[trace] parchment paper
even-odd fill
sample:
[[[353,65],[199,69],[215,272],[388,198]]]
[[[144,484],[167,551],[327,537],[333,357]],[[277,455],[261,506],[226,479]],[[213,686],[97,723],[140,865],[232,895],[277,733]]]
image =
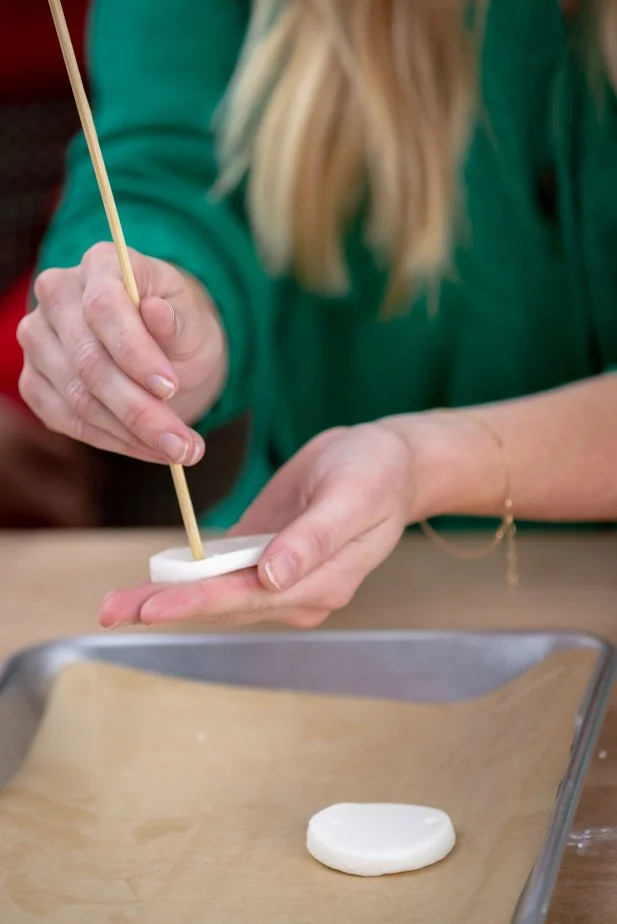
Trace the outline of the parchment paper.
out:
[[[574,719],[595,661],[594,652],[560,653],[498,692],[471,702],[441,707],[198,685],[86,662],[68,667],[57,679],[45,716],[24,767],[0,795],[0,919],[3,924],[267,924],[403,924],[507,924],[544,837],[574,733]],[[426,871],[376,879],[349,877],[322,867],[305,852],[306,825],[313,812],[338,801],[402,801],[431,805],[450,812],[460,839],[451,857]]]

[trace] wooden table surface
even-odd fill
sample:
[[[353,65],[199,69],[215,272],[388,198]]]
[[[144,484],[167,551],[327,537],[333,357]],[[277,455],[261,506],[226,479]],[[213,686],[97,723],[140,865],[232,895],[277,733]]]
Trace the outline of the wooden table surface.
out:
[[[505,591],[503,558],[499,553],[482,562],[464,562],[448,558],[419,536],[406,539],[386,564],[369,579],[350,608],[329,620],[328,628],[519,628],[581,629],[595,633],[617,644],[617,535],[524,536],[520,541],[521,586],[512,596]],[[96,619],[98,602],[108,590],[145,579],[149,554],[183,541],[177,534],[150,532],[83,534],[0,534],[0,659],[23,647],[57,637],[98,631]],[[614,924],[617,919],[617,690],[597,749],[564,862],[550,924]],[[183,628],[191,632],[203,628],[194,625]]]

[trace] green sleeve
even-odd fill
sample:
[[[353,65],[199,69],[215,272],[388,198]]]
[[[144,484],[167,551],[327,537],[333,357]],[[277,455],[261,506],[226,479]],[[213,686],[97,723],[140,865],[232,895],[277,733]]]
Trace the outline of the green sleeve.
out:
[[[92,102],[101,144],[129,247],[180,266],[203,282],[221,314],[229,342],[229,374],[225,392],[203,426],[215,427],[248,409],[266,344],[270,312],[270,285],[257,256],[239,197],[221,202],[208,201],[208,192],[217,175],[210,122],[230,80],[244,36],[249,4],[239,0],[100,0],[94,3],[90,27],[89,60]],[[42,250],[40,267],[76,265],[91,244],[111,239],[85,143],[80,135],[69,151],[67,185]]]

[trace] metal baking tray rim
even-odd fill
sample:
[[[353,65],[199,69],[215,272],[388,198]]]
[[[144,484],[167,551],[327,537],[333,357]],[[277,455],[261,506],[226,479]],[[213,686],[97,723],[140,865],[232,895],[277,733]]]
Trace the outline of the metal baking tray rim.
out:
[[[326,641],[334,643],[379,641],[385,643],[416,641],[422,643],[428,641],[457,642],[464,638],[482,643],[491,640],[534,640],[537,644],[537,650],[544,648],[546,654],[574,648],[588,648],[596,650],[601,661],[617,656],[617,651],[600,636],[580,631],[522,630],[451,630],[321,630],[253,633],[249,632],[214,633],[158,633],[146,631],[127,633],[68,636],[49,640],[17,650],[5,660],[0,660],[0,694],[9,677],[25,658],[31,659],[54,653],[63,666],[77,659],[76,652],[81,656],[91,656],[94,660],[101,648],[126,650],[132,649],[176,647],[190,649],[196,646],[227,647],[283,645],[291,641],[295,645],[323,645]],[[519,673],[528,669],[525,664]],[[511,680],[518,675],[513,672]]]

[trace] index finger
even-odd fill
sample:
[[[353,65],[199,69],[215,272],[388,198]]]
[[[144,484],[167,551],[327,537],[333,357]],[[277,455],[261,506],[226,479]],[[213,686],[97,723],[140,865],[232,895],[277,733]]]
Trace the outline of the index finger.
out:
[[[91,249],[83,258],[81,268],[83,287],[83,314],[85,323],[105,348],[121,371],[128,377],[158,398],[169,400],[179,386],[173,365],[145,326],[138,307],[133,304],[126,291],[121,276],[118,260],[114,251],[104,246],[98,246]],[[147,266],[142,265],[148,259],[138,254],[130,254],[135,269],[140,293],[145,296]],[[170,309],[170,327],[174,321]]]
[[[278,599],[263,588],[254,568],[201,582],[189,583],[182,585],[146,583],[136,588],[118,591],[108,596],[101,605],[100,622],[103,627],[109,628],[121,625],[138,624],[151,625],[197,618],[217,621],[233,614],[237,616],[240,612],[263,611],[278,603]],[[172,610],[169,614],[165,609],[169,601],[172,605]]]
[[[146,583],[137,588],[119,591],[108,596],[102,604],[100,615],[101,626],[109,628],[121,625],[139,624],[152,626],[197,619],[205,623],[235,623],[256,622],[266,618],[275,621],[280,613],[298,608],[324,611],[323,601],[329,585],[341,581],[341,567],[339,563],[333,576],[332,569],[324,568],[321,574],[311,575],[285,593],[275,594],[263,587],[256,569],[252,568],[197,582],[178,585]]]

